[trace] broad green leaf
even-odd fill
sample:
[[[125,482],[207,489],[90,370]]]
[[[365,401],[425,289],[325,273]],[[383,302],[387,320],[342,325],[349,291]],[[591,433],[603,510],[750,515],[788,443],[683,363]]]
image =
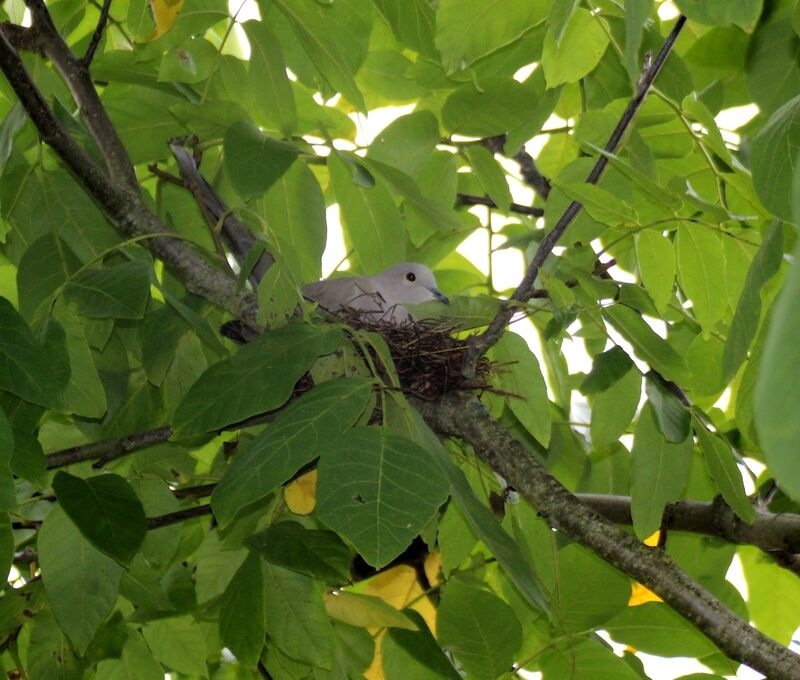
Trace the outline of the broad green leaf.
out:
[[[56,507],[46,518],[39,532],[37,543],[43,581],[50,605],[61,628],[70,640],[78,654],[83,654],[100,626],[111,613],[117,600],[119,584],[124,569],[115,560],[101,553],[86,540],[62,510]]]
[[[385,430],[369,427],[358,427],[329,443],[322,453],[318,469],[317,512],[320,519],[351,543],[370,565],[383,567],[402,552],[433,516],[437,509],[446,499],[448,491],[447,481],[428,452],[412,442]]]
[[[479,137],[487,137],[507,132],[525,124],[531,114],[530,88],[524,83],[519,83],[511,78],[501,78],[497,77],[483,80],[478,88],[474,83],[466,83],[451,93],[444,102],[441,115],[442,124],[449,132]]]
[[[692,309],[703,330],[704,337],[708,337],[725,312],[727,305],[726,297],[720,294],[720,285],[725,276],[725,262],[722,238],[718,232],[710,228],[686,223],[679,225],[676,241],[678,276],[681,287],[686,295],[693,303]]]
[[[569,21],[580,4],[580,0],[553,0],[547,19],[548,30],[557,46],[560,44]]]
[[[658,428],[652,406],[648,403],[641,411],[634,433],[632,457],[631,514],[636,535],[643,540],[659,528],[665,506],[669,503],[679,500],[687,482],[694,449],[691,437],[687,437],[684,442],[676,444],[669,443]]]
[[[251,49],[251,54],[248,66],[248,76],[251,82],[250,92],[254,103],[258,122],[266,124],[288,136],[297,128],[297,113],[291,85],[286,72],[286,66],[279,41],[263,21],[249,21],[243,24]]]
[[[708,145],[721,159],[727,163],[731,163],[731,155],[725,143],[721,133],[713,116],[704,103],[698,98],[696,93],[692,93],[684,98],[682,102],[682,108],[690,117],[702,125],[705,131],[704,143]]]
[[[411,176],[416,176],[435,149],[441,138],[437,118],[429,111],[416,111],[410,114],[397,118],[380,132],[370,144],[367,157],[389,165]]]
[[[225,165],[235,189],[242,199],[247,200],[259,195],[268,189],[286,172],[296,159],[299,152],[294,146],[265,135],[250,120],[240,120],[232,125],[225,134],[224,143]]]
[[[36,321],[36,313],[41,303],[46,300],[80,268],[80,262],[69,246],[56,235],[49,233],[39,238],[26,250],[21,259],[17,271],[17,287],[19,291],[19,308],[21,315],[31,322]]]
[[[295,659],[325,669],[331,669],[333,661],[334,632],[324,606],[321,587],[309,577],[270,563],[264,563],[264,600],[266,608],[266,629],[271,640],[282,652]]]
[[[282,567],[303,573],[335,585],[346,583],[350,578],[350,565],[354,554],[334,532],[306,528],[296,522],[284,520],[248,537],[245,543],[267,560]]]
[[[624,4],[625,12],[625,36],[624,51],[622,60],[631,82],[637,82],[642,72],[642,66],[639,62],[639,51],[642,41],[642,35],[648,21],[653,4],[653,0],[625,0]]]
[[[326,241],[325,201],[317,179],[304,163],[296,160],[289,168],[267,191],[263,200],[265,213],[269,227],[271,239],[294,275],[302,282],[314,282],[321,278],[320,264]]]
[[[318,385],[292,404],[252,441],[245,450],[237,454],[212,495],[211,502],[217,520],[222,527],[228,525],[242,508],[262,499],[287,480],[304,465],[314,459],[334,440],[351,427],[367,406],[371,398],[371,381],[358,378],[347,378]]]
[[[24,321],[8,300],[0,297],[0,389],[4,389],[28,401],[44,406],[56,406],[58,402],[58,391],[66,385],[69,375],[66,353],[56,347],[48,348],[37,341]]]
[[[800,94],[787,102],[776,111],[753,139],[751,157],[753,180],[756,192],[763,203],[775,216],[784,220],[792,221],[793,172],[800,143]]]
[[[360,111],[367,111],[363,97],[354,80],[354,75],[364,58],[370,31],[369,15],[358,11],[358,6],[347,2],[326,3],[306,2],[302,0],[273,0],[275,4],[288,20],[300,44],[310,59],[334,90],[339,92]]]
[[[266,617],[264,597],[264,576],[261,558],[255,553],[251,553],[239,568],[222,596],[219,618],[220,639],[223,645],[229,649],[243,665],[254,666],[258,661],[265,643],[266,631]]]
[[[218,55],[217,49],[207,40],[198,38],[171,49],[163,57],[158,68],[158,81],[163,82],[170,82],[194,84],[203,82],[210,76],[214,69]]]
[[[97,669],[97,680],[159,680],[163,680],[164,670],[151,653],[139,632],[131,629],[128,633],[128,638],[119,659],[109,659],[99,662]]]
[[[58,680],[81,680],[85,677],[86,665],[70,644],[70,641],[50,612],[45,610],[37,614],[29,628],[29,636],[27,642],[27,661],[25,669],[29,678],[54,678]],[[54,654],[54,649],[60,652]]]
[[[596,355],[593,359],[591,371],[584,379],[580,385],[580,391],[585,395],[594,395],[605,391],[626,375],[634,365],[625,350],[615,345],[612,349]]]
[[[14,478],[12,474],[11,463],[15,444],[12,426],[4,412],[0,407],[0,512],[13,511],[17,506]],[[5,567],[0,566],[0,572]]]
[[[705,0],[701,3],[694,0],[676,0],[676,4],[680,11],[690,19],[699,23],[714,25],[723,25],[736,24],[747,30],[751,30],[757,21],[762,10],[763,0]]]
[[[326,596],[325,603],[327,613],[332,618],[354,626],[362,627],[393,628],[399,628],[414,631],[418,629],[416,624],[404,613],[393,607],[379,597],[346,591],[343,590]]]
[[[100,319],[105,318],[138,319],[143,317],[149,294],[152,265],[144,260],[132,260],[127,263],[83,271],[69,281],[64,288],[64,298],[77,306],[78,313],[89,318]]]
[[[694,431],[697,437],[709,475],[725,501],[743,521],[750,523],[755,517],[755,511],[745,492],[742,476],[736,463],[733,452],[727,441],[718,435],[712,434],[698,418],[694,415]]]
[[[676,271],[675,254],[672,242],[666,237],[654,230],[646,229],[636,235],[635,240],[636,255],[640,278],[659,312],[664,313],[672,296]]]
[[[170,600],[164,587],[161,582],[157,573],[147,562],[143,556],[137,555],[129,565],[122,577],[120,584],[120,594],[137,607],[144,607],[150,610],[164,612],[171,612],[176,609]]]
[[[645,390],[659,429],[668,442],[677,444],[685,441],[690,432],[690,419],[688,410],[675,394],[671,392],[663,385],[659,379],[650,373],[646,377],[646,385]]]
[[[372,187],[364,187],[354,181],[345,164],[346,161],[352,163],[357,161],[341,159],[338,154],[334,153],[328,157],[328,166],[335,195],[340,207],[340,213],[356,258],[366,273],[375,273],[405,259],[404,253],[405,231],[400,212],[387,188],[381,183],[376,182]]]
[[[517,396],[508,396],[505,401],[514,414],[537,441],[546,447],[549,443],[551,431],[551,418],[546,386],[537,360],[522,337],[514,333],[506,332],[490,351],[489,356],[498,366],[496,382],[504,392]]]
[[[585,183],[572,182],[568,183],[559,183],[558,187],[571,199],[579,202],[591,217],[602,224],[613,227],[624,226],[635,226],[639,221],[637,213],[623,201],[610,192],[600,187]]]
[[[291,324],[283,328],[263,334],[255,341],[239,349],[234,355],[209,367],[192,386],[177,408],[173,420],[174,437],[180,438],[213,431],[255,415],[272,410],[280,406],[289,398],[296,383],[309,368],[318,356],[333,352],[341,341],[341,331],[335,328],[318,328],[303,324]]]
[[[493,200],[499,210],[507,211],[512,202],[512,197],[505,174],[503,169],[488,150],[482,146],[471,145],[465,148],[466,156],[486,195]]]
[[[641,680],[641,676],[621,658],[617,656],[605,642],[593,637],[588,639],[581,639],[565,648],[563,644],[548,649],[541,655],[541,668],[545,678],[598,678],[607,678],[617,680]]]
[[[406,614],[417,624],[418,630],[413,631],[396,628],[389,628],[381,646],[382,668],[387,680],[400,680],[404,678],[414,678],[414,680],[459,680],[462,676],[456,671],[419,614],[409,609]]]
[[[138,551],[145,537],[146,527],[144,511],[138,498],[126,480],[115,474],[104,474],[84,479],[59,471],[54,477],[53,488],[63,510],[86,538],[98,549],[123,564],[127,564]]]
[[[631,366],[630,370],[621,378],[605,390],[590,396],[590,401],[592,412],[590,430],[592,444],[595,449],[604,447],[617,441],[629,426],[634,416],[641,397],[641,374],[637,368]]]
[[[449,74],[462,70],[478,59],[510,43],[544,19],[548,5],[540,0],[521,3],[514,0],[442,0],[439,4],[436,19],[437,29],[435,43],[440,54],[445,71]]]
[[[684,360],[677,352],[652,330],[639,314],[629,307],[617,304],[604,308],[603,314],[611,325],[623,335],[631,344],[636,354],[666,378],[680,384],[686,372],[686,366]]]
[[[435,12],[428,0],[371,0],[377,9],[389,24],[397,40],[404,45],[429,58],[437,59],[438,55],[434,42],[436,19]]]
[[[748,269],[746,279],[731,325],[725,345],[722,364],[723,382],[728,383],[746,357],[758,329],[761,315],[761,291],[764,286],[777,272],[783,259],[783,234],[784,228],[781,222],[775,220],[771,225],[762,244]]]
[[[574,12],[568,23],[560,43],[556,44],[555,37],[550,33],[546,34],[543,47],[542,62],[548,88],[552,88],[561,84],[575,82],[589,73],[596,67],[603,55],[609,42],[608,35],[599,22],[605,20],[599,17],[594,17],[588,10],[580,8]]]
[[[477,680],[493,680],[511,668],[515,655],[522,641],[522,628],[511,607],[502,600],[488,591],[465,585],[455,579],[448,582],[437,611],[437,637],[441,646],[453,654],[469,675]],[[486,621],[492,621],[488,627]]]
[[[142,633],[147,644],[154,657],[168,668],[179,673],[190,675],[208,676],[206,661],[207,651],[206,641],[203,632],[190,615],[159,619],[149,621],[142,629]]]

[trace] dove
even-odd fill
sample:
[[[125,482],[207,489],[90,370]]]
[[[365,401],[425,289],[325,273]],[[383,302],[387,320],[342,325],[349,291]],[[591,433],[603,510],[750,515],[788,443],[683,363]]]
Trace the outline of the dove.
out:
[[[439,291],[433,272],[425,265],[414,263],[401,263],[372,276],[355,276],[324,280],[304,286],[302,290],[303,296],[310,300],[318,303],[320,307],[332,313],[345,309],[355,310],[371,320],[381,320],[396,324],[414,320],[414,316],[402,305],[419,303],[435,300],[448,304],[449,300]]]

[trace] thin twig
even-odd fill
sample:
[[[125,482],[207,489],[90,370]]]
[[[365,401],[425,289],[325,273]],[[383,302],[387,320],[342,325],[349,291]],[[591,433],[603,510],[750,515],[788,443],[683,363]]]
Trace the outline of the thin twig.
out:
[[[210,505],[197,506],[199,507],[190,508],[147,519],[147,529],[151,530],[178,523],[191,519],[204,516],[212,515],[212,510]]]
[[[102,441],[98,441],[57,451],[47,455],[47,469],[54,469],[89,460],[95,460],[93,468],[98,469],[112,460],[129,454],[157,443],[167,441],[172,433],[171,427],[168,425],[134,434]]]
[[[497,204],[489,197],[484,197],[462,193],[457,193],[457,200],[460,205],[481,205],[494,208],[498,208]],[[512,202],[508,208],[504,208],[511,212],[538,217],[545,215],[543,209]]]
[[[98,47],[108,20],[110,7],[112,0],[104,0],[103,4],[100,10],[100,15],[91,39],[84,56],[79,60],[83,65],[88,68],[92,61],[97,48]]]
[[[604,148],[604,154],[600,156],[586,179],[587,184],[597,184],[608,163],[608,155],[616,151],[644,101],[649,89],[662,67],[686,21],[685,16],[680,16],[652,64],[645,68],[637,86],[637,90],[621,117]],[[552,230],[544,236],[522,280],[512,295],[511,299],[524,302],[530,298],[539,270],[565,232],[572,223],[582,207],[580,202],[572,201]],[[478,358],[498,341],[513,314],[511,310],[501,309],[484,333],[470,339],[470,348],[465,357],[463,371],[465,377],[470,377],[474,374]]]

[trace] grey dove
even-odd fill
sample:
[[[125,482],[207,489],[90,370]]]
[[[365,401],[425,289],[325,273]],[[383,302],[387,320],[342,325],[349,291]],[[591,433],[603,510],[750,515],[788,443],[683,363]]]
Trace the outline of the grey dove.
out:
[[[344,309],[351,309],[361,313],[370,320],[382,320],[398,324],[414,319],[414,315],[402,305],[438,300],[446,304],[450,301],[439,291],[433,272],[425,265],[414,263],[401,263],[372,276],[353,276],[321,281],[304,286],[302,290],[304,297],[319,304],[322,308],[332,313],[336,313]]]

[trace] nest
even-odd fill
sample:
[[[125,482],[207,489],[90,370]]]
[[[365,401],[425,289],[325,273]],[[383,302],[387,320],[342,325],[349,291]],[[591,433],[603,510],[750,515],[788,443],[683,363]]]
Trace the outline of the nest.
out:
[[[376,332],[382,336],[390,351],[401,387],[405,392],[427,400],[433,400],[452,390],[475,389],[490,389],[486,381],[491,372],[491,362],[483,357],[478,361],[475,381],[467,381],[461,373],[464,356],[467,350],[467,342],[454,336],[458,328],[451,322],[434,323],[409,321],[399,324],[380,319],[370,319],[349,309],[346,314],[339,313],[339,317],[355,328]]]

